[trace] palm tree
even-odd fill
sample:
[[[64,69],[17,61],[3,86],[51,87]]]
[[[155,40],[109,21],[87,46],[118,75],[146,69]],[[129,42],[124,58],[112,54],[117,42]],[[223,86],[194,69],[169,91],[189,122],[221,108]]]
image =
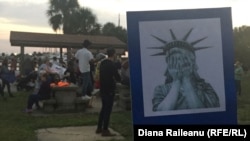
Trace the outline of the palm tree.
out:
[[[69,27],[70,25],[70,20],[69,20],[72,14],[75,10],[79,9],[79,5],[78,0],[49,0],[49,8],[47,11],[47,15],[49,18],[49,23],[52,27],[55,32],[56,32],[61,29],[62,29],[64,34],[72,33],[71,32]]]
[[[71,33],[70,26],[70,18],[72,14],[75,11],[80,8],[78,1],[79,0],[49,0],[49,8],[47,11],[47,15],[49,18],[49,23],[52,27],[55,32],[56,32],[61,29],[62,29],[64,34],[69,34]],[[68,56],[68,60],[71,56],[70,55],[70,48],[67,48]],[[62,48],[60,48],[60,58],[62,58]]]

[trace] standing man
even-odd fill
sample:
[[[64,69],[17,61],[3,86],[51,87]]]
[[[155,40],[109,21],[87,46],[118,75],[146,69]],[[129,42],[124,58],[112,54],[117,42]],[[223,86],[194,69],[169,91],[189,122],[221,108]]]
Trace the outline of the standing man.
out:
[[[87,100],[91,99],[91,97],[87,95],[87,91],[88,89],[92,89],[93,86],[92,85],[90,67],[90,62],[91,64],[94,60],[93,54],[88,50],[92,43],[88,40],[84,40],[83,44],[83,48],[77,51],[75,55],[75,57],[78,61],[78,65],[80,73],[81,73],[82,81],[82,99]]]
[[[236,93],[236,94],[241,95],[241,81],[244,74],[244,71],[242,67],[242,63],[238,61],[233,65],[235,65],[234,76],[235,74],[234,78],[235,77]]]
[[[102,136],[113,136],[116,134],[112,134],[108,129],[110,118],[114,101],[115,92],[116,86],[116,81],[120,81],[121,79],[114,61],[115,59],[115,51],[113,48],[109,48],[108,50],[107,48],[107,54],[108,58],[103,60],[100,65],[100,92],[102,104],[102,107],[100,111],[99,116],[97,128],[96,132],[97,134],[101,133]]]

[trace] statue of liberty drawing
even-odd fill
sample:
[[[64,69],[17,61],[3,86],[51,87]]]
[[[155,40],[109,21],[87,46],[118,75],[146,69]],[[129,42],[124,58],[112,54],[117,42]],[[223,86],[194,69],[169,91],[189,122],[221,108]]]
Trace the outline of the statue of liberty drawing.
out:
[[[154,35],[151,36],[163,44],[163,46],[157,47],[151,47],[151,49],[157,49],[162,51],[158,53],[151,56],[155,56],[164,55],[167,66],[165,73],[166,78],[164,83],[155,87],[152,101],[153,107],[153,111],[177,110],[184,109],[211,108],[215,108],[220,106],[219,98],[212,86],[199,76],[198,72],[198,67],[196,63],[196,57],[195,53],[200,50],[209,48],[208,46],[202,47],[195,47],[196,44],[202,41],[208,37],[202,38],[192,42],[188,42],[187,40],[193,29],[190,29],[182,39],[177,39],[173,31],[170,28],[170,32],[172,39],[171,41],[166,41]]]

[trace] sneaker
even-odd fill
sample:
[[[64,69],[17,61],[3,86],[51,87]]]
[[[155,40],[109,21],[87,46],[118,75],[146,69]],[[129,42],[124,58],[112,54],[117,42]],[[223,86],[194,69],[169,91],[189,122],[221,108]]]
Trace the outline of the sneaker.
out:
[[[86,95],[81,97],[83,100],[90,100],[92,98]]]
[[[98,94],[99,90],[100,89],[94,89],[91,94],[94,96],[96,96]]]
[[[103,130],[101,135],[105,137],[115,136],[117,135],[112,133],[108,130]]]
[[[87,99],[91,100],[89,99],[93,98],[91,97],[87,95],[86,94]]]

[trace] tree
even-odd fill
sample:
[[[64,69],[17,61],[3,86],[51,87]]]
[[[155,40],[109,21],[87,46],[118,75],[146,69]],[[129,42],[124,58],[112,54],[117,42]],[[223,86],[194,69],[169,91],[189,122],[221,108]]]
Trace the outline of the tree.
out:
[[[47,15],[49,18],[49,23],[52,27],[55,32],[61,29],[63,30],[63,33],[68,34],[66,33],[71,33],[70,30],[70,18],[72,14],[76,10],[80,7],[79,6],[78,0],[49,0],[49,8],[47,11]]]
[[[249,41],[250,33],[250,27],[248,26],[243,26],[235,28],[234,29],[233,31],[234,35],[234,47],[235,55],[235,59],[242,62],[244,65],[249,66],[250,66],[249,59],[250,61],[250,39]]]
[[[87,8],[79,8],[73,12],[71,17],[70,18],[70,23],[69,21],[70,26],[69,27],[72,34],[79,34],[91,35],[95,35],[100,34],[101,25],[95,21],[98,21],[96,20],[96,16],[92,13],[91,9]]]
[[[114,26],[116,25],[110,22],[109,22],[105,24],[104,25],[102,29],[102,31],[103,35],[112,36],[114,35],[116,26]]]
[[[117,26],[116,29],[116,37],[125,43],[127,43],[127,30],[124,28],[120,26]]]
[[[123,28],[120,26],[114,26],[116,25],[110,22],[109,22],[105,24],[102,29],[102,34],[108,36],[114,36],[121,40],[122,41],[126,43],[127,43],[127,30]]]

